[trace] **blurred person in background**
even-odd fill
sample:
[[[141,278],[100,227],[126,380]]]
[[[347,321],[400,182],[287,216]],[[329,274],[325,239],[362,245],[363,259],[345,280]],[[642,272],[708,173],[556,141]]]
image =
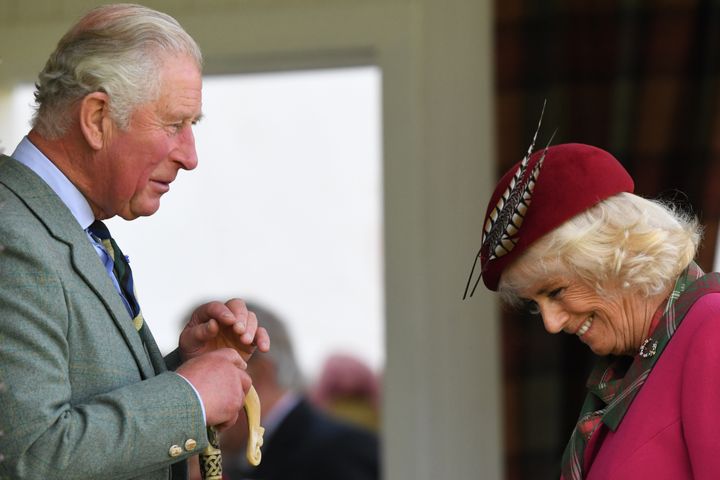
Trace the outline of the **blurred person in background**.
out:
[[[324,363],[317,381],[312,388],[311,398],[315,404],[335,417],[354,423],[374,431],[379,431],[379,426],[380,383],[377,377],[367,365],[355,356],[348,354],[336,353],[328,357]]]
[[[241,417],[235,425],[222,433],[221,442],[223,457],[224,475],[231,480],[252,479],[275,480],[377,480],[380,474],[379,449],[379,440],[376,433],[329,416],[313,406],[306,396],[304,382],[296,361],[292,342],[282,321],[270,309],[249,301],[248,307],[257,317],[272,339],[272,348],[267,352],[256,352],[248,362],[248,373],[252,378],[260,399],[262,415],[261,423],[265,430],[261,464],[257,467],[251,467],[247,462],[245,454],[247,431],[246,419]]]

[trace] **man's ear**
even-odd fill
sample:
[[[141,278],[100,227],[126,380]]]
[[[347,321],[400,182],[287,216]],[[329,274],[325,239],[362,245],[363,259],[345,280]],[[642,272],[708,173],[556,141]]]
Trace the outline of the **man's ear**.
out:
[[[103,92],[92,92],[84,97],[80,102],[79,113],[79,121],[81,130],[86,141],[92,149],[98,150],[102,148],[109,132],[108,130],[112,123],[109,113],[109,96]]]

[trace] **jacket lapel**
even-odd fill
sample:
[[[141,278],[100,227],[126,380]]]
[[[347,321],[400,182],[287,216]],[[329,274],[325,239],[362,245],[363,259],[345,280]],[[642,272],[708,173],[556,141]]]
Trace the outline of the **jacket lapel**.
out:
[[[70,211],[51,189],[34,172],[8,156],[0,156],[0,182],[15,193],[44,225],[51,236],[69,246],[71,254],[71,262],[76,273],[100,299],[132,353],[143,377],[148,378],[156,374],[148,359],[140,337],[135,329],[121,300],[86,234]]]

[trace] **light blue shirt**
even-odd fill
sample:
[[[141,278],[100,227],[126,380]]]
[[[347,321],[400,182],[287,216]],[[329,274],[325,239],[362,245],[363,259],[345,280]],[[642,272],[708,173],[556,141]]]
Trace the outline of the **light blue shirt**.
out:
[[[70,210],[82,228],[86,230],[95,220],[91,207],[83,195],[70,181],[28,138],[24,137],[15,150],[12,157],[32,170],[44,180]]]
[[[83,195],[70,181],[28,138],[24,137],[11,156],[32,170],[44,180],[70,210],[80,225],[86,232],[90,241],[104,265],[109,276],[129,312],[129,305],[123,295],[118,281],[113,272],[113,262],[105,248],[91,235],[87,229],[95,220],[91,207]]]
[[[106,261],[108,254],[104,247],[92,238],[87,229],[95,220],[91,207],[83,195],[72,183],[28,138],[24,137],[11,156],[16,160],[29,168],[44,180],[47,185],[56,193],[61,200],[70,210],[82,228],[86,231],[89,240],[93,245],[99,257],[107,269],[108,262]],[[178,374],[191,386],[200,401],[205,422],[205,408],[199,393],[188,379]],[[117,291],[121,292],[119,284],[110,266],[109,275]],[[120,292],[122,301],[126,301]]]

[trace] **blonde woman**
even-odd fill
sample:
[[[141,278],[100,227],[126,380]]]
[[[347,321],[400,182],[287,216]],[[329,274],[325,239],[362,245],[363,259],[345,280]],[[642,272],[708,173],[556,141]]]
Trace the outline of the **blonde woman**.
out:
[[[486,216],[484,239],[479,254],[480,276],[472,272],[468,286],[482,278],[487,288],[498,291],[507,302],[522,303],[540,315],[547,332],[573,334],[600,358],[588,381],[588,394],[562,460],[562,480],[616,480],[642,478],[665,479],[715,479],[720,471],[720,438],[715,411],[720,402],[720,285],[720,275],[703,273],[693,261],[701,236],[697,221],[662,204],[633,194],[633,179],[610,153],[584,144],[556,145],[527,156],[500,180],[490,201]]]

